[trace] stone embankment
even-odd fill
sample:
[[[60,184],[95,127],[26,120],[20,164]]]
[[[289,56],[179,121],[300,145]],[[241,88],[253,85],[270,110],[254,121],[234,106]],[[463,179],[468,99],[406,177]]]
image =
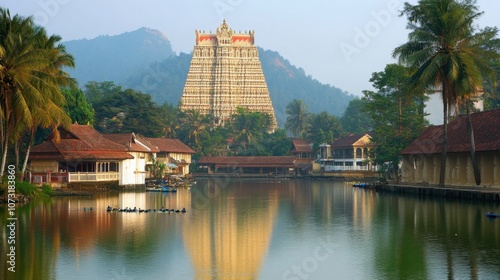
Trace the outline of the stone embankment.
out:
[[[375,185],[374,188],[377,191],[381,191],[397,193],[406,193],[426,196],[443,197],[461,199],[477,200],[481,201],[500,202],[500,188],[488,187],[450,187],[426,186],[408,185],[386,184],[382,184],[380,185]]]
[[[17,203],[24,204],[29,202],[30,200],[31,199],[27,196],[22,194],[18,194],[16,193],[14,198],[13,199],[15,203]],[[8,200],[7,194],[0,196],[0,204],[5,204],[9,203],[9,198]],[[10,202],[12,202],[11,200]]]

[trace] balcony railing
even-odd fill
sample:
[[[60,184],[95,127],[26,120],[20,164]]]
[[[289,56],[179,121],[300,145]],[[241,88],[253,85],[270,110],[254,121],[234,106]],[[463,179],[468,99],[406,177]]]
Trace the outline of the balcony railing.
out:
[[[61,184],[71,182],[88,182],[111,181],[117,181],[119,178],[119,172],[61,172],[32,172],[31,175],[26,176],[26,179],[31,181],[31,183],[39,184],[56,183]]]
[[[118,180],[119,178],[119,173],[117,172],[97,172],[99,173],[93,172],[70,172],[69,174],[69,178],[68,182],[82,182],[103,181],[111,181]]]
[[[325,165],[327,166],[323,166],[325,171],[325,172],[342,171],[377,171],[377,168],[374,166],[339,166]]]

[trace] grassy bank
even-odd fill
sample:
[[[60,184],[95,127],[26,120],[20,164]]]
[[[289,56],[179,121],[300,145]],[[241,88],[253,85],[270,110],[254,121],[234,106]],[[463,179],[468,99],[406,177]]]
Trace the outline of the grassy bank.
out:
[[[28,202],[40,200],[45,200],[50,199],[51,195],[53,195],[53,189],[48,185],[44,185],[41,187],[39,187],[27,182],[22,182],[16,181],[15,186],[15,190],[16,196],[15,200],[19,202]],[[7,202],[7,196],[8,192],[7,185],[3,182],[0,189],[0,203],[3,202],[3,203]]]

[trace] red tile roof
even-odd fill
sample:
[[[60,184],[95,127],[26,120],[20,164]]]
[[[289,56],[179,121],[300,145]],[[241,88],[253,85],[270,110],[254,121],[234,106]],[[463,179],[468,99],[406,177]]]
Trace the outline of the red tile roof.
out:
[[[178,153],[183,153],[194,154],[197,152],[179,140],[178,139],[158,138],[146,138],[147,141],[157,148],[159,152]]]
[[[499,109],[470,114],[475,137],[476,151],[500,151],[500,109]],[[400,153],[402,154],[430,154],[441,153],[442,125],[438,126],[431,126],[426,130],[415,140]],[[454,153],[469,152],[470,148],[466,124],[466,115],[461,115],[448,124],[448,141],[447,152]]]
[[[220,156],[216,157],[204,156],[199,159],[199,164],[215,164],[219,166],[229,166],[233,167],[237,166],[242,167],[287,167],[294,168],[296,159],[294,156]]]
[[[30,154],[30,160],[36,159],[39,160],[64,160],[68,161],[81,160],[117,160],[134,158],[127,153],[127,149],[123,146],[105,138],[91,127],[87,125],[80,125],[72,124],[70,131],[61,129],[61,139],[57,142],[53,139],[46,139],[43,143],[32,148]]]
[[[311,147],[306,141],[299,139],[292,139],[293,149],[292,147],[291,153],[313,153],[313,151]]]
[[[121,145],[107,139],[101,134],[92,127],[88,125],[82,125],[72,124],[69,133],[71,134],[81,141],[89,146],[94,150],[109,150],[126,151],[126,149]]]
[[[157,147],[153,145],[143,137],[139,135],[135,135],[134,133],[128,133],[126,134],[102,134],[105,138],[114,142],[120,144],[125,147],[128,151],[139,152],[158,152]]]

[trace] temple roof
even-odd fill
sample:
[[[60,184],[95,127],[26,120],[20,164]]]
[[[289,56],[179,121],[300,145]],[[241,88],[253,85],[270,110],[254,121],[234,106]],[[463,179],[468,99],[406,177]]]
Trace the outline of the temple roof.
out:
[[[476,151],[480,152],[487,151],[500,151],[500,109],[498,109],[471,114],[471,120],[474,133]],[[432,154],[441,153],[443,125],[439,126],[430,126],[415,140],[402,151],[401,154]],[[466,126],[466,115],[460,115],[448,124],[448,131],[447,152],[453,153],[468,152],[470,151],[469,139]]]

